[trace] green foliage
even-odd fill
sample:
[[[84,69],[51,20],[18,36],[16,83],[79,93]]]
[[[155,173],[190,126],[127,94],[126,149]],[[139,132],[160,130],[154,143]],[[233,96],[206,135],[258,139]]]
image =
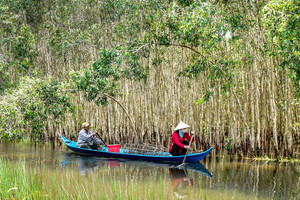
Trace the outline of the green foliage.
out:
[[[115,41],[122,41],[122,49],[125,53],[140,52],[134,55],[134,60],[138,60],[147,57],[148,52],[152,51],[154,46],[156,51],[163,55],[166,47],[177,46],[189,51],[194,51],[193,57],[186,57],[187,61],[191,63],[178,73],[178,78],[185,76],[189,78],[196,78],[201,74],[205,75],[210,84],[210,86],[205,93],[205,99],[208,100],[213,93],[215,85],[221,84],[222,92],[225,93],[232,87],[232,81],[234,77],[232,71],[236,66],[237,61],[228,58],[217,56],[221,53],[220,44],[225,42],[225,35],[228,30],[235,30],[243,26],[237,24],[240,16],[238,13],[230,18],[223,16],[223,11],[217,8],[217,4],[211,3],[204,1],[153,1],[145,3],[135,4],[135,2],[128,2],[118,1],[113,8],[119,9],[126,4],[127,10],[120,12],[120,19],[114,27]],[[162,58],[157,57],[152,60],[154,66],[162,62]],[[234,36],[233,40],[239,37]],[[112,10],[112,7],[107,8]]]
[[[28,131],[29,136],[35,140],[40,139],[43,134],[43,129],[45,125],[47,118],[45,111],[43,107],[43,103],[40,99],[36,92],[36,89],[37,85],[35,81],[31,80],[26,81],[30,81],[32,85],[28,86],[24,91],[24,86],[27,87],[23,84],[29,84],[27,83],[21,83],[22,89],[24,93],[22,95],[18,96],[17,103],[17,107],[19,107],[20,115],[22,115],[22,119],[19,123],[23,124],[24,129],[29,129],[29,133]]]
[[[194,0],[177,0],[177,3],[182,6],[189,6],[194,3]]]
[[[8,5],[3,4],[2,5],[0,1],[0,31],[1,41],[0,45],[1,44],[5,41],[4,35],[5,37],[5,33],[11,33],[13,28],[15,26],[14,22],[15,24],[17,21],[17,15],[12,13],[9,11],[9,7],[6,6]]]
[[[300,14],[299,16],[300,5],[299,1],[295,0],[272,0],[263,8],[263,23],[267,31],[267,35],[269,42],[275,46],[276,50],[269,53],[277,59],[279,58],[280,62],[278,67],[282,68],[286,68],[290,69],[290,76],[296,85],[298,97],[300,97],[300,52],[299,48],[300,38],[299,40],[300,32]]]
[[[37,93],[39,97],[43,104],[43,108],[47,116],[51,116],[54,120],[54,123],[58,123],[62,120],[63,120],[66,113],[68,112],[72,112],[76,109],[74,107],[70,102],[70,98],[67,91],[64,91],[66,87],[66,86],[60,84],[57,80],[52,80],[54,81],[48,80],[50,81],[43,82],[39,84],[36,90]]]
[[[197,78],[201,73],[205,71],[209,68],[210,64],[209,64],[207,59],[204,59],[200,57],[194,62],[180,72],[179,71],[178,76],[184,76],[190,78]]]
[[[1,93],[6,89],[14,85],[10,76],[9,70],[10,64],[9,62],[12,60],[11,56],[12,42],[16,27],[16,25],[18,22],[18,15],[15,14],[10,12],[8,7],[6,5],[4,6],[0,1],[0,93]]]
[[[31,4],[29,3],[32,1],[19,1],[20,4],[16,4],[16,2],[7,0],[0,3],[0,36],[0,46],[6,47],[1,49],[0,50],[4,55],[9,54],[10,56],[10,60],[3,64],[13,66],[18,73],[23,72],[27,73],[29,69],[33,67],[34,63],[34,60],[37,55],[37,51],[35,49],[35,36],[30,28],[28,24],[24,23],[19,7],[24,8],[30,8]]]
[[[102,35],[101,30],[101,24],[98,22],[92,23],[96,20],[92,19],[87,19],[88,15],[92,14],[93,9],[87,13],[82,13],[82,10],[78,7],[80,7],[81,3],[86,3],[88,2],[74,1],[67,1],[64,0],[60,1],[54,1],[48,2],[48,8],[47,12],[55,12],[56,19],[58,20],[48,21],[43,24],[42,28],[49,32],[49,37],[47,38],[47,42],[53,54],[58,58],[64,58],[64,62],[67,54],[72,56],[72,60],[77,60],[81,53],[86,53],[86,47],[84,46],[89,46],[91,42],[91,37],[98,37],[98,35]],[[68,53],[72,50],[72,54]],[[81,48],[84,47],[84,49]]]
[[[35,49],[35,39],[28,26],[23,24],[19,29],[18,31],[19,33],[17,37],[13,39],[12,45],[12,49],[11,49],[15,59],[10,62],[17,70],[21,72],[25,71],[26,72],[31,68],[32,68],[34,64],[33,62],[36,56],[37,56],[37,52]]]
[[[79,25],[75,23],[70,25],[69,24],[71,30],[66,30],[59,27],[58,28],[54,28],[50,30],[51,37],[49,43],[49,45],[54,54],[59,58],[63,56],[67,51],[72,49],[73,48],[79,48],[81,44],[84,44],[89,43],[88,34],[86,31],[79,29],[81,28],[75,28]]]
[[[138,57],[133,53],[128,52],[122,53],[116,50],[110,50],[102,49],[100,52],[100,57],[87,69],[80,72],[72,72],[72,78],[75,89],[79,91],[83,91],[85,96],[86,100],[90,101],[94,100],[97,105],[104,105],[108,103],[107,95],[115,97],[113,96],[119,95],[118,82],[121,78],[139,80],[146,79],[146,72],[144,68],[140,64],[139,66]]]
[[[70,100],[65,91],[62,91],[63,87],[59,85],[57,81],[46,81],[44,82],[38,79],[34,80],[29,78],[23,78],[18,88],[10,91],[4,95],[0,102],[0,111],[1,115],[0,120],[0,137],[1,141],[15,141],[21,139],[26,134],[34,140],[40,139],[43,135],[45,124],[49,119],[54,123],[59,123],[64,119],[64,115],[69,111],[73,112],[74,108],[70,103]]]
[[[202,1],[197,1],[186,8],[181,7],[176,4],[171,5],[168,15],[167,23],[165,23],[170,29],[172,34],[170,38],[180,44],[183,44],[192,47],[197,47],[205,49],[204,55],[214,49],[217,50],[217,45],[222,39],[224,35],[224,26],[226,26],[219,21],[215,15],[217,8],[213,4],[209,4]]]
[[[107,104],[107,95],[114,96],[118,94],[117,83],[116,83],[120,78],[119,70],[116,66],[117,63],[116,58],[116,54],[114,51],[110,51],[102,50],[101,53],[100,58],[95,62],[87,70],[83,70],[81,73],[75,72],[72,75],[72,79],[76,90],[80,91],[84,91],[85,97],[88,101],[96,100],[95,101],[96,104],[103,104],[101,105]]]
[[[191,79],[193,78],[197,78],[201,73],[206,72],[207,78],[210,84],[210,88],[208,88],[205,92],[203,99],[207,101],[214,93],[213,91],[215,86],[219,83],[221,84],[221,92],[224,93],[228,92],[232,87],[234,75],[230,69],[234,68],[237,64],[238,63],[228,59],[229,60],[218,59],[215,64],[210,62],[206,59],[201,57],[180,72],[178,73],[178,77],[183,76],[187,77]],[[199,102],[195,104],[203,104],[202,100]]]
[[[220,44],[225,41],[225,34],[231,26],[230,30],[235,29],[235,23],[227,22],[225,17],[219,17],[222,16],[216,5],[207,3],[203,1],[198,1],[189,6],[186,10],[175,5],[172,8],[173,10],[170,15],[173,22],[171,28],[174,30],[175,36],[170,38],[176,38],[181,46],[190,48],[190,47],[194,48],[195,53],[191,60],[191,64],[178,73],[178,76],[185,76],[191,78],[196,78],[201,74],[206,75],[206,79],[210,82],[210,87],[205,92],[204,99],[207,100],[213,95],[214,87],[220,83],[224,94],[232,87],[232,81],[234,76],[232,71],[236,66],[237,62],[229,58],[215,57],[214,55],[210,55],[212,52],[221,53],[219,48]],[[201,52],[197,51],[200,47],[203,51]],[[186,12],[182,12],[183,9]]]
[[[1,60],[0,63],[0,95],[7,87],[8,89],[11,85],[11,82],[9,80],[9,75],[8,71],[7,71],[5,66],[1,64]]]
[[[8,7],[10,12],[11,13],[15,13],[22,17],[21,22],[27,21],[25,22],[35,31],[33,32],[37,32],[39,27],[43,22],[43,15],[45,14],[45,10],[47,3],[46,1],[28,0],[3,0],[0,2],[0,6],[3,5]]]
[[[232,149],[231,140],[229,138],[225,137],[224,139],[226,144],[225,148],[229,151]]]
[[[200,104],[204,103],[205,99],[203,98],[201,98],[195,101],[196,106],[197,105],[202,105]]]
[[[21,112],[22,107],[21,106],[25,100],[26,98],[26,94],[30,91],[33,84],[33,83],[32,79],[31,81],[27,80],[28,81],[22,81],[20,85],[21,89],[16,89],[8,93],[1,98],[0,105],[1,120],[0,127],[0,137],[1,141],[13,141],[17,138],[22,138],[22,137],[26,130],[24,125],[25,123],[24,115],[22,111]],[[31,101],[29,97],[27,101]],[[35,100],[34,98],[33,101]]]

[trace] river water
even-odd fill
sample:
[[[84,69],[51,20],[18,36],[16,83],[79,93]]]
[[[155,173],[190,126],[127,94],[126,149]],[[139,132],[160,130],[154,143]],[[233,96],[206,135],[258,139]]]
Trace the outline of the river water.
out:
[[[49,145],[8,144],[0,144],[0,158],[8,160],[13,163],[18,163],[20,159],[25,160],[29,168],[34,169],[47,169],[50,173],[54,172],[63,174],[71,172],[77,173],[83,177],[94,176],[105,168],[107,174],[107,178],[111,179],[122,174],[130,174],[130,177],[135,177],[142,180],[141,183],[146,185],[154,180],[163,180],[163,184],[168,184],[174,193],[174,197],[180,199],[185,199],[187,192],[193,192],[203,196],[207,199],[300,199],[300,165],[295,163],[279,163],[262,161],[240,160],[219,157],[210,155],[199,163],[187,165],[185,169],[179,169],[170,164],[163,164],[151,162],[138,161],[118,159],[100,158],[91,156],[84,156],[73,153],[64,146],[54,148]],[[194,200],[198,197],[193,196]]]

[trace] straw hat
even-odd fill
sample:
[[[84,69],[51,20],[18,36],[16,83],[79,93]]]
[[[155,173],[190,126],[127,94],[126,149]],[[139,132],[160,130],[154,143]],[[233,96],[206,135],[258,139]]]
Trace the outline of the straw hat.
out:
[[[174,130],[174,131],[182,129],[189,128],[190,126],[180,121],[180,122]]]
[[[90,124],[86,122],[82,124],[82,128],[84,128],[90,126]]]

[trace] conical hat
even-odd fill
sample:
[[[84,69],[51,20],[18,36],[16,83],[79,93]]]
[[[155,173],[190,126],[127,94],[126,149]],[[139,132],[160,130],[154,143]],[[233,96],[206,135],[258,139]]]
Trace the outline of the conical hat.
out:
[[[174,130],[174,131],[186,128],[189,128],[190,126],[182,122],[180,122]]]

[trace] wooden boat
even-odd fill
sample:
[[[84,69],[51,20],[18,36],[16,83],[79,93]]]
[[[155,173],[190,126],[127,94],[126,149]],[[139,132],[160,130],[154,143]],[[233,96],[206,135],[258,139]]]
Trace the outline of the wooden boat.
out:
[[[107,148],[108,147],[103,147],[103,150],[97,150],[81,148],[77,147],[77,143],[73,141],[67,139],[63,136],[61,136],[61,138],[65,145],[71,150],[77,153],[97,156],[104,157],[123,158],[137,160],[143,160],[161,162],[168,162],[179,163],[183,161],[184,157],[184,155],[178,156],[172,156],[167,152],[159,152],[159,156],[157,155],[132,154],[124,153],[124,149],[120,149],[120,152],[109,152]],[[199,153],[192,153],[187,155],[186,162],[188,163],[197,162],[201,160],[209,154],[212,149],[212,147],[209,148],[209,149],[203,152]]]

